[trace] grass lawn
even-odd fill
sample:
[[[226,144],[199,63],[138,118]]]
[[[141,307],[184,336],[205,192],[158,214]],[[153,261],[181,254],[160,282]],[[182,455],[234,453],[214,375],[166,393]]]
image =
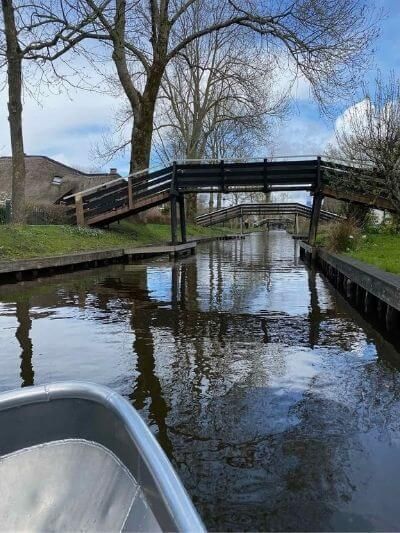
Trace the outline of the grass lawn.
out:
[[[359,260],[372,264],[381,269],[393,273],[400,274],[400,235],[376,234],[368,234],[357,249],[347,254]]]
[[[123,221],[119,224],[113,224],[109,230],[102,230],[87,228],[81,228],[73,226],[49,225],[25,226],[0,225],[0,261],[67,254],[72,252],[102,250],[106,249],[165,243],[170,240],[170,226],[165,224],[140,224]],[[188,238],[200,236],[219,236],[233,232],[225,228],[205,228],[189,224],[187,228]]]

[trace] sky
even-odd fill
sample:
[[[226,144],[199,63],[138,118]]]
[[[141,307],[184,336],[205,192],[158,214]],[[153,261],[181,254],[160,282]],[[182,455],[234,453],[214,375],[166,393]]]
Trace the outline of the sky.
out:
[[[121,97],[105,94],[70,90],[68,94],[45,94],[38,101],[26,93],[24,99],[24,137],[26,154],[46,155],[70,165],[88,171],[107,170],[111,167],[115,167],[123,174],[128,172],[129,154],[117,157],[108,163],[100,162],[93,159],[93,147],[101,142],[104,135],[112,126],[115,113],[121,104]],[[329,118],[321,114],[317,105],[313,100],[306,86],[300,83],[294,97],[291,114],[274,133],[274,155],[314,155],[322,153],[327,145],[333,138],[335,121],[340,119],[341,115]],[[392,70],[400,77],[400,0],[368,0],[376,7],[383,10],[384,14],[380,25],[381,33],[375,44],[375,52],[370,67],[365,73],[366,82],[372,84],[377,67],[385,74]],[[7,115],[7,91],[4,87],[0,94],[0,155],[9,155],[10,149]],[[343,103],[342,113],[351,102]]]

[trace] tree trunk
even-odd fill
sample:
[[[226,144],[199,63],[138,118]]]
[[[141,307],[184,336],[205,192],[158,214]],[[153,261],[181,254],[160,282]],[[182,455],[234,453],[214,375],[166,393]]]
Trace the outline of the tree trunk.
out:
[[[152,72],[150,73],[139,104],[136,104],[136,108],[132,106],[134,118],[134,122],[131,139],[131,150],[130,173],[149,168],[150,164],[155,108],[162,77],[165,69],[165,63],[161,63],[153,66]]]
[[[22,122],[22,56],[18,41],[12,0],[2,0],[2,6],[4,21],[4,25],[6,40],[6,53],[8,69],[8,80],[9,100],[8,104],[12,157],[12,217],[11,219],[13,223],[23,223],[25,220],[25,160],[23,143]]]
[[[152,141],[153,128],[154,106],[151,108],[142,108],[138,114],[137,113],[138,118],[134,120],[134,124],[132,130],[131,145],[130,174],[140,170],[148,168],[150,165],[151,145]]]
[[[187,220],[194,223],[197,216],[197,194],[195,193],[191,193],[187,195],[186,200],[186,212]]]

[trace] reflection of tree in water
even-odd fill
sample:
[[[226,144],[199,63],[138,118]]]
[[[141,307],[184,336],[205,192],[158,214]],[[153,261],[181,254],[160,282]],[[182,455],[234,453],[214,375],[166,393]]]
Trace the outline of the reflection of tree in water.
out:
[[[321,373],[311,379],[302,394],[268,386],[250,389],[243,377],[232,387],[224,392],[217,379],[209,385],[214,395],[205,394],[199,399],[202,405],[200,409],[194,407],[192,416],[185,408],[184,416],[177,410],[171,414],[171,425],[175,434],[176,461],[181,465],[181,473],[188,488],[196,497],[196,502],[210,529],[313,530],[327,530],[343,514],[341,523],[352,529],[379,529],[383,516],[368,517],[369,509],[365,509],[365,514],[353,513],[351,501],[356,491],[362,499],[363,486],[368,480],[368,470],[360,484],[356,483],[359,465],[353,461],[357,454],[373,453],[373,448],[365,451],[360,437],[364,431],[378,432],[390,445],[388,430],[395,437],[400,430],[399,408],[400,404],[400,376],[373,363],[362,366],[357,364],[340,367],[333,359],[328,374]],[[351,515],[352,523],[342,522]],[[328,386],[326,396],[319,393]]]
[[[135,338],[133,346],[134,351],[137,355],[137,367],[138,375],[132,392],[129,397],[136,409],[145,411],[147,400],[149,401],[148,407],[149,419],[157,428],[156,435],[161,445],[170,458],[173,454],[172,445],[168,435],[168,430],[166,419],[168,415],[169,409],[163,395],[160,381],[155,372],[155,364],[154,343],[151,323],[153,314],[151,310],[154,305],[143,306],[143,301],[146,290],[147,282],[147,275],[146,268],[137,272],[135,278],[141,290],[142,300],[132,299],[132,304],[131,323]],[[147,297],[145,301],[150,302],[149,296],[147,291]]]
[[[34,372],[32,362],[33,346],[29,335],[32,325],[32,321],[30,317],[30,303],[28,299],[16,301],[16,317],[18,322],[18,326],[15,335],[21,348],[21,354],[20,375],[22,380],[21,387],[30,386],[34,384]]]

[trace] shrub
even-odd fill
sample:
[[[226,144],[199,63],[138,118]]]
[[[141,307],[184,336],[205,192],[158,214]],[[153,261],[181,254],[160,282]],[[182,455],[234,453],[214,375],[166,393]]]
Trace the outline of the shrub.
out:
[[[363,237],[361,229],[357,223],[350,219],[330,224],[329,226],[326,239],[326,244],[328,249],[334,252],[340,253],[348,251],[355,250],[359,245]]]
[[[64,225],[70,223],[70,218],[67,213],[67,207],[60,205],[34,204],[28,204],[26,206],[26,220],[27,224],[36,225]]]
[[[4,193],[0,193],[0,224],[6,224],[10,222],[11,214],[11,204],[10,200],[6,197]]]
[[[391,235],[396,235],[400,233],[400,216],[397,214],[393,214],[386,217],[377,227],[375,232],[377,233]]]

